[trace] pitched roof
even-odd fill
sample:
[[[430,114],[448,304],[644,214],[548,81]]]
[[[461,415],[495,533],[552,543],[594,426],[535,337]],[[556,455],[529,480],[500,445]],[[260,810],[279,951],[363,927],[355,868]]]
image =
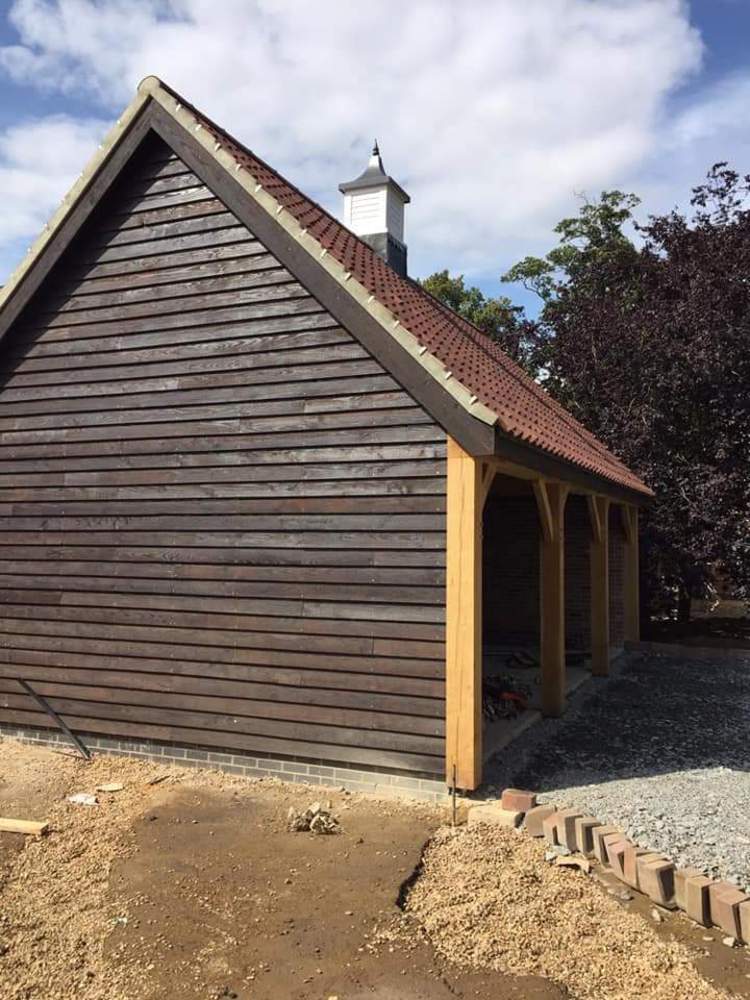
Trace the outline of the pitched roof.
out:
[[[488,423],[497,423],[506,435],[611,483],[646,496],[652,495],[648,487],[480,330],[435,299],[413,280],[399,276],[371,247],[252,152],[155,77],[147,77],[140,86],[138,96],[120,120],[92,164],[77,183],[24,262],[0,294],[0,309],[4,306],[74,202],[85,189],[85,179],[101,166],[109,147],[119,141],[149,98],[153,98],[175,117],[189,113],[195,129],[202,129],[212,138],[209,146],[226,167],[228,158],[240,171],[244,168],[281,213],[284,209],[310,239],[341,266],[369,295],[394,321],[388,332],[399,324],[415,340],[416,357],[426,352],[438,361],[439,375],[425,362],[425,366],[470,413]]]
[[[442,304],[412,279],[399,276],[371,247],[259,157],[177,94],[164,86],[184,107],[188,108],[216,140],[297,222],[411,332],[468,390],[497,415],[501,429],[513,437],[628,489],[651,495],[646,485],[479,329]]]

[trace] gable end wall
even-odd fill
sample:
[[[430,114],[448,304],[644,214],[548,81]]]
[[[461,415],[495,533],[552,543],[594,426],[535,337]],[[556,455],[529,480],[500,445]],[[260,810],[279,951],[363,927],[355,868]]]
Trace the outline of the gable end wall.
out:
[[[444,769],[445,434],[349,332],[342,328],[163,143],[152,138],[136,156],[85,230],[70,247],[3,344],[0,396],[0,701],[4,723],[26,726],[49,724],[16,683],[24,677],[77,731],[436,774]]]

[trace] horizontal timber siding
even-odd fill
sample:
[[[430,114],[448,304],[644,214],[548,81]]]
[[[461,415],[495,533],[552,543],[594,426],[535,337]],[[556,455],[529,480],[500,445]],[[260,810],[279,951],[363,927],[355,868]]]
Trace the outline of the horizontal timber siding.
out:
[[[27,679],[70,724],[82,732],[441,774],[444,743],[445,434],[405,391],[168,149],[153,138],[138,153],[92,220],[61,260],[3,345],[0,405],[0,700],[2,721],[26,727],[50,724],[17,683]]]

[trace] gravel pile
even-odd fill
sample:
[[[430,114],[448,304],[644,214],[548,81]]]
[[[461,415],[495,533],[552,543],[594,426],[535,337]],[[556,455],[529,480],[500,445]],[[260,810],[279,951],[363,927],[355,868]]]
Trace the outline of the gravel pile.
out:
[[[426,850],[421,874],[408,896],[405,911],[421,925],[434,947],[447,959],[458,964],[521,975],[545,976],[581,1000],[624,1000],[635,997],[650,1000],[717,1000],[728,995],[709,984],[695,969],[691,952],[682,944],[663,941],[642,918],[623,909],[588,875],[544,863],[544,846],[510,830],[479,826],[439,831]]]
[[[0,915],[0,996],[9,1000],[43,997],[53,1000],[123,1000],[132,995],[129,988],[140,970],[111,967],[104,959],[103,942],[120,915],[112,911],[107,900],[110,867],[115,858],[126,855],[130,846],[130,828],[133,816],[143,809],[144,768],[137,762],[99,758],[90,764],[12,743],[3,743],[0,759],[0,777],[12,776],[12,780],[33,788],[38,783],[35,806],[23,811],[24,818],[50,820],[50,834],[38,839],[28,839],[13,865],[12,877],[2,887],[2,911]],[[117,793],[116,804],[109,808],[106,795],[99,795],[102,805],[87,807],[68,803],[67,795],[80,791],[91,792],[114,775],[125,780],[126,788]]]
[[[750,890],[750,656],[747,661],[691,661],[651,654],[635,657],[610,682],[593,682],[588,694],[561,720],[549,720],[527,733],[490,766],[490,784],[533,788],[542,793],[539,799],[582,808],[602,821],[613,823],[644,847],[664,853],[681,865],[691,865]]]
[[[6,740],[0,742],[0,796],[5,814],[50,821],[50,832],[42,838],[26,838],[21,851],[5,859],[0,874],[0,997],[5,1000],[123,1000],[143,996],[144,969],[135,961],[116,965],[105,957],[105,943],[114,926],[128,919],[127,906],[112,900],[109,890],[110,873],[114,860],[129,857],[134,849],[133,821],[190,774],[192,784],[227,786],[239,780],[212,772],[187,772],[125,758],[95,757],[92,763]],[[78,792],[95,794],[99,804],[91,806],[72,804],[67,797]],[[115,793],[97,792],[97,788],[123,786]],[[165,776],[171,779],[151,787],[150,780]]]

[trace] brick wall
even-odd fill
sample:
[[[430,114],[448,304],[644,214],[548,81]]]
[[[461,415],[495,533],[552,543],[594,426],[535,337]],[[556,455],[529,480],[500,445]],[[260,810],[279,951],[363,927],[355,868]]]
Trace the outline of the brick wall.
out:
[[[485,642],[515,645],[537,645],[539,641],[539,530],[536,503],[533,496],[517,497],[490,497],[485,507],[483,523],[484,542],[483,559],[484,590],[483,595],[483,621]]]
[[[493,645],[539,645],[539,526],[534,497],[489,497],[484,513],[483,614],[484,642]],[[566,504],[565,527],[566,647],[570,650],[590,650],[590,543],[591,531],[586,498],[572,494]],[[609,555],[610,567],[610,636],[613,646],[622,646],[624,637],[623,579],[624,565],[624,535],[618,506],[613,505],[610,511]]]
[[[382,798],[412,798],[435,803],[447,803],[450,795],[444,782],[431,778],[405,773],[380,772],[375,769],[358,769],[323,761],[315,763],[297,758],[277,758],[255,757],[240,753],[212,751],[189,745],[167,744],[151,740],[129,740],[111,739],[88,733],[79,733],[85,744],[93,754],[121,756],[153,761],[169,766],[215,769],[253,779],[274,778],[286,782],[342,788],[355,792],[370,793]],[[21,727],[0,723],[0,739],[7,738],[33,744],[73,750],[69,740],[57,731],[35,727]]]
[[[539,640],[539,525],[535,499],[530,497],[491,497],[487,503],[484,515],[484,636],[487,643],[537,645]],[[589,525],[585,497],[571,496],[566,504],[565,535],[566,632],[568,648],[583,649],[588,648],[590,635],[589,614],[590,589],[589,578]]]
[[[566,648],[570,650],[588,650],[590,646],[590,548],[591,529],[586,497],[574,495],[567,499],[565,515],[565,577],[566,599]]]

